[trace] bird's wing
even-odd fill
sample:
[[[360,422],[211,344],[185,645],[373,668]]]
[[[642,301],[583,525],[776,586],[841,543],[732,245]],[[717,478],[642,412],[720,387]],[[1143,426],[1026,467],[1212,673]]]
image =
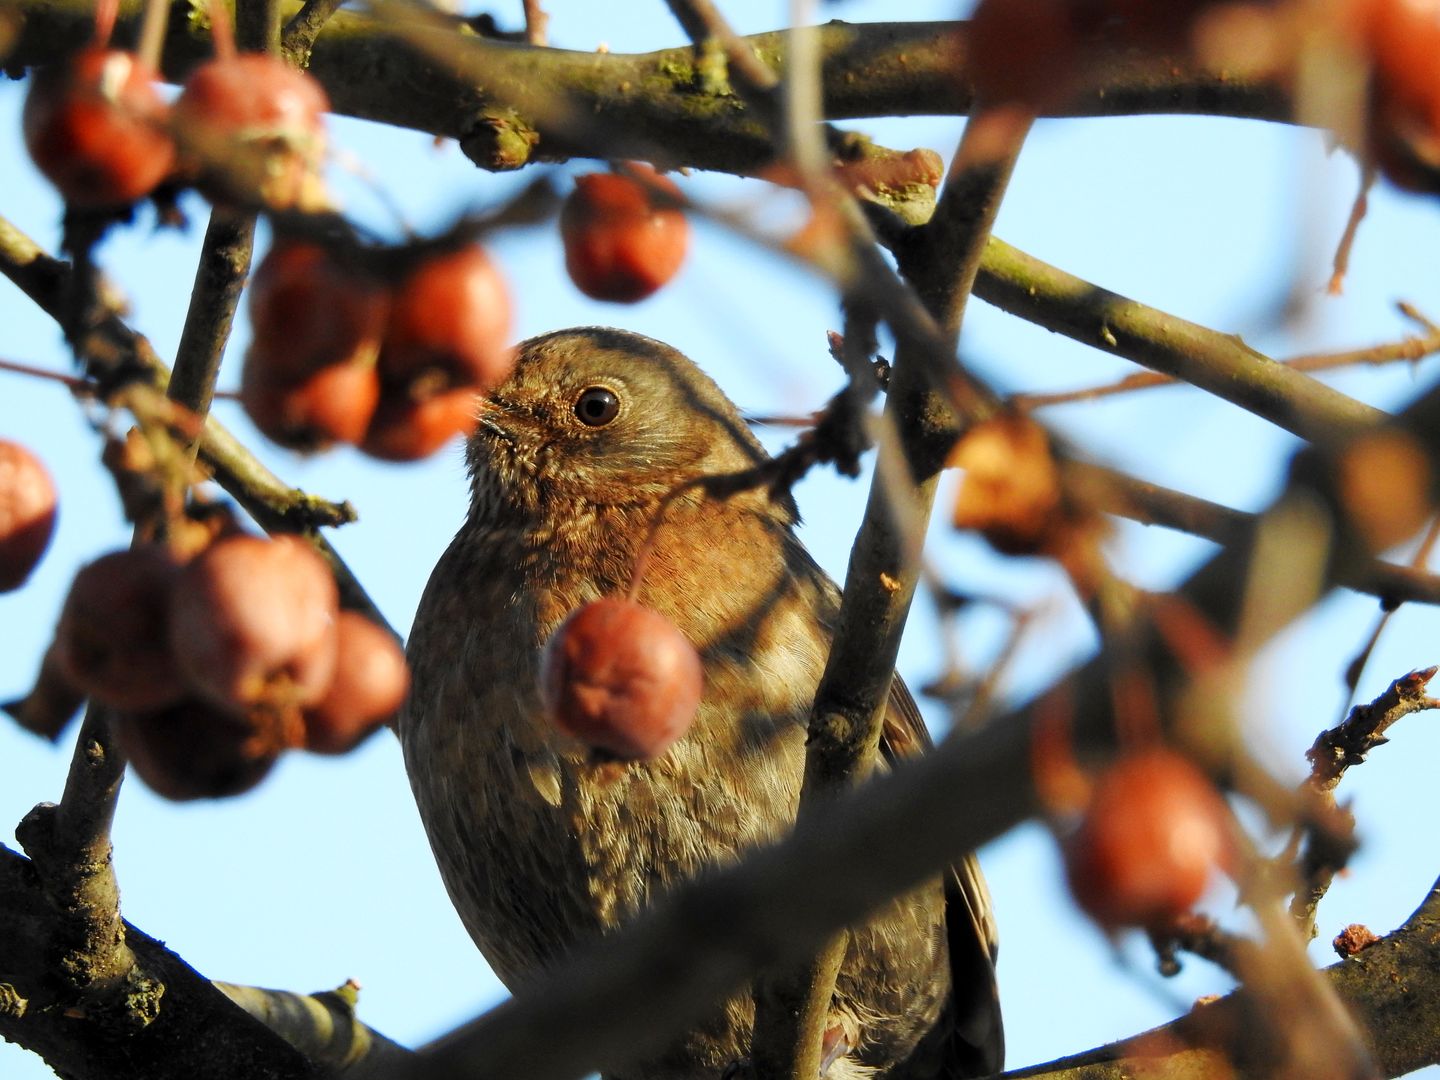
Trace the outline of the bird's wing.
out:
[[[974,855],[968,855],[945,874],[946,925],[952,980],[952,997],[936,1030],[945,1029],[941,1076],[987,1076],[1002,1070],[1004,1054],[1004,1035],[994,965],[998,950],[998,936],[989,892]],[[881,744],[883,756],[890,762],[927,751],[934,746],[917,705],[902,679],[897,674],[892,681]]]

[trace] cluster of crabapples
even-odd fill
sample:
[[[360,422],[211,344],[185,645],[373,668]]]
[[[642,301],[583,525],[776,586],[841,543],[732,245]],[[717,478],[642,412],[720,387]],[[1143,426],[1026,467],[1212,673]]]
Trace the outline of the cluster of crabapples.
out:
[[[314,209],[324,204],[323,190],[318,178],[326,147],[324,114],[331,106],[321,85],[275,56],[224,49],[192,73],[172,107],[160,96],[155,69],[136,54],[97,42],[63,63],[36,72],[23,112],[23,135],[33,161],[72,206],[84,209],[122,208],[155,192],[164,183],[193,183],[214,197],[261,203],[273,209]]]
[[[299,747],[322,753],[343,753],[357,744],[395,713],[409,685],[403,654],[389,634],[363,616],[339,608],[337,586],[327,563],[298,537],[267,539],[241,533],[225,519],[226,526],[196,550],[152,541],[107,554],[81,568],[69,588],[45,665],[48,678],[61,680],[74,700],[88,697],[112,710],[116,736],[139,774],[159,793],[177,799],[231,795],[249,789],[263,777],[284,750]],[[26,448],[0,440],[0,592],[20,588],[38,563],[52,534],[56,514],[56,491],[46,469]]]
[[[159,93],[155,60],[109,46],[114,6],[101,4],[92,45],[35,75],[24,110],[24,137],[33,161],[73,209],[118,219],[137,201],[192,186],[214,201],[286,213],[303,224],[278,236],[248,285],[252,340],[241,374],[239,400],[261,433],[280,445],[306,453],[344,442],[385,461],[416,461],[474,427],[476,396],[503,382],[513,366],[510,295],[499,269],[480,245],[454,240],[363,251],[317,220],[313,238],[303,215],[330,209],[322,181],[329,100],[318,82],[273,55],[236,52],[223,8],[211,10],[217,56],[194,70],[172,105]],[[402,653],[383,630],[337,605],[335,584],[325,563],[298,539],[241,536],[232,531],[195,554],[154,542],[104,556],[82,569],[73,583],[43,672],[111,709],[120,741],[140,774],[158,791],[173,798],[228,795],[250,788],[289,747],[342,753],[394,713],[409,683]],[[608,758],[653,758],[683,733],[698,705],[701,667],[693,649],[667,620],[628,601],[613,600],[583,607],[559,632],[547,653],[545,687],[558,727]],[[560,213],[566,266],[577,287],[594,299],[633,304],[672,280],[687,253],[688,229],[677,187],[646,165],[630,164],[614,172],[579,176]],[[0,589],[19,588],[46,548],[54,522],[56,494],[46,471],[27,450],[0,442]]]
[[[242,375],[240,400],[257,427],[273,441],[296,450],[318,450],[337,442],[350,443],[383,460],[406,461],[427,457],[455,435],[468,433],[476,416],[474,397],[504,380],[514,363],[509,347],[510,307],[504,280],[481,246],[469,245],[421,259],[393,285],[348,265],[319,244],[281,238],[257,268],[248,293],[253,335]]]
[[[80,570],[64,603],[49,660],[83,695],[112,708],[117,739],[140,776],[160,794],[176,799],[233,795],[257,784],[284,750],[301,747],[320,753],[345,753],[394,714],[408,688],[408,672],[398,643],[364,616],[339,609],[337,588],[327,563],[297,537],[263,538],[236,532],[221,537],[187,561],[161,543],[142,544],[103,556]]]
[[[969,72],[978,96],[992,104],[1017,104],[1040,113],[1063,104],[1091,64],[1110,48],[1154,50],[1193,58],[1210,68],[1234,76],[1271,78],[1302,96],[1318,70],[1324,72],[1327,108],[1337,105],[1336,88],[1353,83],[1352,98],[1335,114],[1309,117],[1335,127],[1341,138],[1400,187],[1421,191],[1440,191],[1440,5],[1427,0],[1047,0],[982,0],[974,12],[968,42]],[[1356,131],[1348,110],[1364,117],[1363,131]]]
[[[401,269],[382,276],[311,241],[284,238],[257,269],[249,297],[255,337],[244,371],[242,401],[260,430],[279,444],[306,451],[345,441],[385,460],[411,460],[426,456],[474,423],[471,395],[501,382],[509,369],[510,299],[502,277],[483,250],[473,245],[400,259]],[[98,41],[67,61],[36,73],[24,110],[24,134],[34,162],[73,207],[102,210],[127,207],[166,184],[193,183],[213,199],[236,199],[272,210],[319,210],[326,206],[320,175],[326,143],[324,117],[329,101],[320,83],[271,54],[235,53],[217,19],[217,57],[194,70],[172,107],[160,97],[153,68],[142,58]],[[580,176],[560,215],[567,266],[577,286],[593,298],[628,303],[648,297],[674,276],[684,258],[689,232],[674,185],[646,167],[632,164],[625,173]]]
[[[473,395],[500,384],[511,371],[509,294],[502,275],[481,247],[471,244],[420,256],[402,252],[393,260],[400,268],[366,269],[310,240],[279,239],[257,269],[250,287],[250,314],[254,335],[242,376],[241,401],[257,427],[277,444],[308,452],[342,441],[384,460],[407,461],[427,457],[456,434],[467,434],[475,422]],[[631,165],[633,174],[591,174],[578,177],[560,217],[567,267],[577,287],[593,298],[629,304],[652,294],[676,274],[685,254],[689,229],[683,214],[666,200],[679,197],[675,186],[649,169]]]
[[[389,633],[358,613],[341,609],[331,568],[298,537],[263,538],[242,533],[225,516],[201,546],[149,542],[106,554],[81,569],[70,586],[44,668],[76,700],[87,697],[110,708],[116,737],[139,775],[159,794],[178,800],[239,794],[258,784],[285,750],[299,748],[326,754],[345,753],[391,718],[402,702],[410,681],[403,654]],[[541,695],[557,728],[606,760],[642,760],[660,756],[689,728],[703,691],[702,665],[694,648],[667,618],[633,601],[612,596],[582,606],[555,632],[542,657]],[[43,464],[23,446],[0,439],[0,592],[20,588],[37,565],[54,530],[57,500],[54,485]]]

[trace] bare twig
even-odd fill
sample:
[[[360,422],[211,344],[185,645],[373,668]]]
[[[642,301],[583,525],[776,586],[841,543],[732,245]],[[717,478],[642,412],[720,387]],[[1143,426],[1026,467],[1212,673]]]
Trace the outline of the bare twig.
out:
[[[1323,799],[1323,805],[1335,808],[1334,790],[1347,769],[1363,762],[1370,751],[1388,741],[1384,733],[1398,720],[1413,713],[1440,707],[1440,701],[1428,695],[1428,685],[1440,668],[1431,667],[1397,678],[1371,703],[1355,706],[1343,722],[1321,733],[1306,754],[1312,770],[1304,785]],[[1289,911],[1307,941],[1316,934],[1315,912],[1337,873],[1346,865],[1355,845],[1352,835],[1336,835],[1312,828],[1303,832],[1304,846],[1296,865],[1298,882]],[[1291,846],[1296,846],[1301,838],[1298,833]]]
[[[1395,680],[1371,703],[1356,706],[1341,724],[1320,734],[1306,755],[1313,768],[1307,784],[1318,793],[1332,792],[1348,768],[1363,762],[1370,751],[1388,741],[1384,734],[1396,721],[1412,713],[1440,707],[1440,701],[1428,695],[1428,685],[1440,668],[1431,667],[1410,673]]]
[[[690,39],[699,47],[712,40],[720,46],[730,66],[731,76],[738,84],[737,88],[747,100],[760,96],[768,97],[779,86],[779,77],[771,67],[756,54],[754,43],[735,33],[711,0],[667,0],[667,5]],[[773,98],[766,107],[773,112]]]
[[[256,217],[253,213],[217,206],[212,209],[197,266],[194,284],[167,391],[168,396],[202,418],[208,413],[219,368],[251,262]]]
[[[1246,948],[1254,948],[1253,943],[1230,933],[1208,916],[1190,913],[1182,916],[1162,926],[1152,927],[1147,933],[1152,946],[1156,951],[1158,971],[1167,978],[1176,975],[1182,970],[1178,955],[1182,951],[1202,957],[1229,973],[1238,977],[1237,953]]]
[[[92,380],[69,375],[36,365],[0,358],[0,370],[16,373],[55,382],[67,388],[73,393],[85,395],[94,395],[99,390]]]
[[[1350,258],[1359,227],[1368,210],[1368,193],[1378,175],[1377,169],[1373,162],[1363,162],[1361,168],[1359,187],[1333,258],[1332,274],[1327,284],[1327,292],[1333,296],[1342,294],[1344,280],[1349,268]]]
[[[1067,491],[1086,506],[1148,525],[1156,525],[1195,535],[1225,545],[1247,542],[1258,522],[1258,516],[1137,478],[1116,470],[1074,459],[1061,463]],[[1440,577],[1413,566],[1402,566],[1372,558],[1366,558],[1343,570],[1336,583],[1354,590],[1376,596],[1384,606],[1392,608],[1405,601],[1440,605]]]
[[[281,6],[279,0],[235,0],[235,39],[239,49],[250,52],[274,52],[279,49],[281,26]]]
[[[543,47],[547,45],[547,30],[550,17],[544,10],[539,0],[523,0],[523,8],[526,28],[525,33],[526,42],[532,46]]]
[[[869,774],[881,738],[894,662],[920,569],[893,511],[899,499],[922,523],[930,510],[941,461],[936,455],[935,434],[923,420],[925,412],[948,411],[951,386],[963,375],[953,359],[965,308],[986,241],[1029,125],[1008,128],[996,154],[992,114],[982,112],[968,123],[934,218],[900,255],[901,266],[939,326],[953,378],[948,382],[934,379],[943,357],[929,346],[901,336],[886,402],[886,416],[899,437],[898,446],[883,442],[864,517],[852,551],[835,638],[811,715],[799,820],[826,814],[836,794]],[[773,1056],[770,1075],[807,1079],[815,1074],[834,981],[845,952],[844,936],[832,939],[814,961],[767,981],[758,994],[754,1058],[761,1069],[763,1047]],[[781,1056],[787,1038],[799,1053]],[[982,1054],[998,1052],[998,1045],[973,1047]]]
[[[1344,680],[1352,701],[1362,675],[1371,658],[1380,639],[1400,605],[1400,598],[1382,604],[1382,611],[1365,643],[1347,666],[1344,673]],[[1440,515],[1433,517],[1425,534],[1409,562],[1410,569],[1417,574],[1423,572],[1440,537]]]

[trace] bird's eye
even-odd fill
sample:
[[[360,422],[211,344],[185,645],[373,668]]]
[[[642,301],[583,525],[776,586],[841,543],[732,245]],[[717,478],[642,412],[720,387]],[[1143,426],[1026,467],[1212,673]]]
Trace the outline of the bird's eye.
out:
[[[620,410],[620,401],[614,392],[602,386],[592,386],[584,390],[577,399],[574,410],[578,419],[587,426],[598,427],[606,425],[614,420]]]

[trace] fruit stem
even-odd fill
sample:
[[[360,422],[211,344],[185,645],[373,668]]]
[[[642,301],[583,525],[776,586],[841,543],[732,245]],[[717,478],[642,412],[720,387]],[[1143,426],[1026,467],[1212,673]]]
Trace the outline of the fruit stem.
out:
[[[222,0],[210,0],[209,7],[212,39],[216,60],[232,60],[237,54],[233,23],[228,8]]]
[[[63,373],[32,365],[0,358],[0,369],[58,382],[73,391],[94,390],[94,384],[88,380],[67,375]]]
[[[140,64],[151,72],[159,71],[169,11],[169,0],[146,0],[137,53]],[[118,4],[118,0],[101,0],[101,3],[114,3]]]
[[[105,48],[109,44],[118,15],[119,0],[97,0],[94,21],[95,26],[94,45],[100,48]]]

